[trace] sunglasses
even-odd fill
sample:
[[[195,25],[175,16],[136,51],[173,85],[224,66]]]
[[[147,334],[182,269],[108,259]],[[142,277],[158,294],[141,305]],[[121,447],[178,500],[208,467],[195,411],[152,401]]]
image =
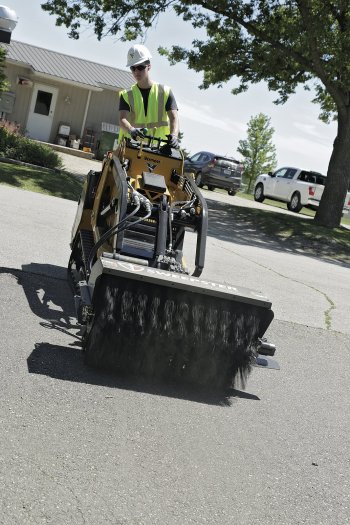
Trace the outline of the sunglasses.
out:
[[[148,64],[144,65],[146,64],[140,64],[142,65],[132,66],[131,65],[130,70],[133,72],[137,70],[139,71],[143,71],[147,66]]]

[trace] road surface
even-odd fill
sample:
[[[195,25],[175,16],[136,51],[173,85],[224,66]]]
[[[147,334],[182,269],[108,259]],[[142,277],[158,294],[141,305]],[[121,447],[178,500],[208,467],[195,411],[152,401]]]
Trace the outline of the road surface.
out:
[[[33,524],[143,525],[212,524],[341,525],[350,523],[349,494],[350,365],[349,322],[349,267],[284,250],[235,222],[232,206],[213,200],[209,204],[212,211],[205,277],[260,289],[271,298],[276,317],[269,331],[269,338],[277,344],[280,371],[254,369],[245,388],[239,386],[224,399],[169,386],[159,386],[124,379],[89,369],[83,365],[72,299],[65,278],[65,269],[69,255],[69,238],[76,207],[74,202],[0,186],[0,227],[2,247],[0,255],[1,381],[0,415],[2,432],[0,475],[2,500],[1,521],[4,525]]]

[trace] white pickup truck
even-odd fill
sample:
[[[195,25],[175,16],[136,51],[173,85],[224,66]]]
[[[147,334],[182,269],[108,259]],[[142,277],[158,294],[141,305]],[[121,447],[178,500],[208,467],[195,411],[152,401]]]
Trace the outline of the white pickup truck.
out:
[[[260,175],[256,180],[254,191],[254,200],[262,203],[265,198],[286,202],[288,210],[298,213],[304,205],[315,210],[318,206],[322,196],[326,180],[326,176],[316,172],[303,170],[297,168],[287,167],[283,167],[274,172]],[[344,205],[344,211],[350,210],[350,193],[348,191]]]

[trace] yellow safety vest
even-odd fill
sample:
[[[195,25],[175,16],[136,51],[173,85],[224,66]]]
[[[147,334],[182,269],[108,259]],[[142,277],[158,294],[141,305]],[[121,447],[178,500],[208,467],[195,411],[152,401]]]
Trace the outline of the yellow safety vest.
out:
[[[145,115],[144,104],[142,95],[138,87],[135,83],[130,90],[123,90],[120,94],[129,105],[131,110],[129,121],[132,126],[138,128],[148,128],[150,135],[166,139],[166,135],[170,134],[169,119],[165,107],[170,91],[170,87],[155,83],[151,87],[148,100],[147,115]],[[130,137],[130,134],[120,129],[118,140],[119,143],[125,137]]]

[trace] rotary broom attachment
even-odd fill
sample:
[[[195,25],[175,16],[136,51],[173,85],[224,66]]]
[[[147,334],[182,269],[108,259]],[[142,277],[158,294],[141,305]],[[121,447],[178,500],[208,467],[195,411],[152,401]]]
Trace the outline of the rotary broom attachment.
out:
[[[123,375],[139,375],[161,380],[172,380],[219,389],[233,386],[235,379],[239,377],[243,385],[258,354],[259,341],[273,317],[269,302],[254,292],[168,272],[102,259],[99,271],[105,271],[96,280],[92,303],[95,313],[90,331],[86,341],[86,362],[90,365],[114,370]]]

